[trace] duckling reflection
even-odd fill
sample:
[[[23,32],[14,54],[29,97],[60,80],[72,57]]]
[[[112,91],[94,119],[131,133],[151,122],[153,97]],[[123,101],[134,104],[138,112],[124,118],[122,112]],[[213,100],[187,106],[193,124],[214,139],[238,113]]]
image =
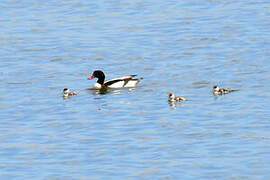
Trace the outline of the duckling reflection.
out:
[[[182,103],[178,103],[174,101],[168,101],[169,104],[171,108],[176,109],[176,108],[180,108],[184,107],[184,104]]]

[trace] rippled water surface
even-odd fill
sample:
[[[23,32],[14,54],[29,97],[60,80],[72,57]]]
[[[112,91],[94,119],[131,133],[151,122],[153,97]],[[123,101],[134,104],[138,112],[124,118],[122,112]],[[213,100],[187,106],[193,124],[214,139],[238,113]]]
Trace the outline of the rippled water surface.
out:
[[[0,148],[0,179],[185,179],[270,179],[269,165],[270,161],[270,112],[269,108],[270,92],[270,8],[269,0],[239,1],[230,0],[184,1],[139,0],[129,1],[14,1],[0,1]],[[102,94],[90,89],[96,81],[86,80],[95,69],[102,69],[106,74],[107,79],[133,74],[144,78],[137,88],[117,90]],[[240,90],[227,95],[215,97],[211,91],[214,84]],[[183,103],[168,104],[167,99],[170,90],[190,100]],[[61,93],[64,87],[79,91],[79,96],[63,99]]]

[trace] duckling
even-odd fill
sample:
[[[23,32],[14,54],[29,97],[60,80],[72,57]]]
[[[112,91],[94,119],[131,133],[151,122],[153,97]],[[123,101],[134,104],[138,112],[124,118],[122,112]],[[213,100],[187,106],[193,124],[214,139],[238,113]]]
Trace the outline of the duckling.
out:
[[[69,92],[71,91],[67,88],[64,88],[63,91],[63,97],[75,96],[78,95],[78,92]]]
[[[218,85],[214,85],[216,86],[213,86],[213,94],[216,95],[222,95],[227,94],[233,92],[238,90],[233,90],[226,88],[219,88]]]
[[[170,91],[168,100],[169,102],[180,101],[186,101],[186,98],[178,96],[179,97],[175,97],[174,93],[172,91],[171,93]]]

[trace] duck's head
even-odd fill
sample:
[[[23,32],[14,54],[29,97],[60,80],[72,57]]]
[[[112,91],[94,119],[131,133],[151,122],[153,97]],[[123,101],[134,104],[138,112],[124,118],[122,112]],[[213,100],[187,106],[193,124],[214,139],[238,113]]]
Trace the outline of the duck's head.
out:
[[[93,72],[92,76],[87,79],[90,80],[96,78],[101,79],[105,79],[105,75],[101,70],[97,70]]]
[[[218,85],[214,85],[216,86],[213,86],[213,90],[215,91],[219,91],[219,89]]]

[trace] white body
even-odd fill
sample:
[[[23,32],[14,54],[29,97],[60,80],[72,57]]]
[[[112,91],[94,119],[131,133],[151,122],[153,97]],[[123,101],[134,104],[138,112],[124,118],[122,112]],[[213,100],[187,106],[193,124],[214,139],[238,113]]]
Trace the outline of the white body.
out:
[[[116,82],[108,86],[107,88],[133,88],[137,86],[137,85],[140,81],[140,79],[136,79],[134,80],[132,79],[127,82],[123,80]],[[105,84],[110,81],[115,81],[113,80],[123,79],[130,78],[130,76],[125,76],[127,77],[118,78],[109,80],[109,81],[105,81],[104,84]],[[101,84],[97,83],[94,84],[94,89],[100,89],[102,88]]]
[[[102,85],[101,87],[101,84],[97,83],[95,83],[93,87],[95,89],[101,89]]]

